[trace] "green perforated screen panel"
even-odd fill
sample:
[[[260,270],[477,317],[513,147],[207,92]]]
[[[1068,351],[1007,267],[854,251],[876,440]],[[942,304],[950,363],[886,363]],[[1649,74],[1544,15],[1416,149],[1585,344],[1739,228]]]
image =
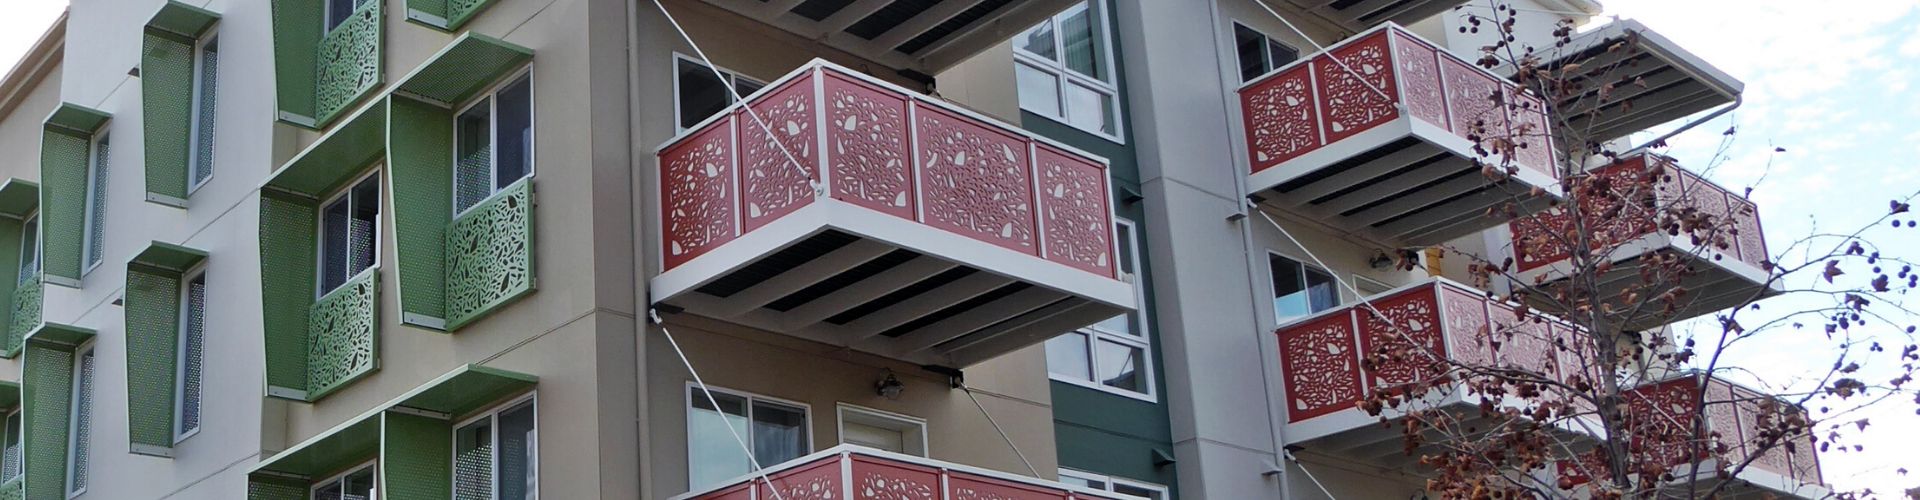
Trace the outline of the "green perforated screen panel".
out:
[[[384,424],[381,457],[382,476],[386,486],[383,492],[390,498],[414,498],[429,499],[452,498],[452,429],[449,421],[397,412],[383,412]]]
[[[26,433],[23,466],[25,470],[28,498],[65,499],[68,437],[72,397],[74,353],[70,347],[34,342],[26,346],[22,368],[24,429]]]
[[[456,31],[487,7],[492,4],[494,0],[407,0],[408,17],[410,21],[445,31]]]
[[[82,274],[82,247],[84,243],[87,178],[90,137],[77,136],[61,130],[48,129],[43,135],[41,155],[41,177],[43,183],[41,209],[43,264],[45,274],[77,282]]]
[[[394,214],[400,303],[404,321],[434,328],[445,328],[445,236],[451,213],[452,112],[448,109],[413,99],[395,97],[390,100],[391,132],[387,147]]]
[[[296,478],[283,477],[266,474],[254,474],[249,477],[247,489],[247,500],[308,500],[310,485],[304,480]]]
[[[179,205],[187,198],[187,172],[192,144],[191,123],[193,100],[194,62],[194,41],[172,33],[149,29],[146,33],[142,52],[140,81],[142,96],[146,191],[150,200]]]
[[[22,232],[23,220],[0,217],[0,298],[6,298],[5,304],[0,304],[0,327],[8,330],[0,330],[0,357],[15,357],[18,352],[18,337],[12,336],[11,330],[17,310],[11,302],[21,284],[20,261],[22,253]],[[31,285],[38,287],[37,279]],[[26,331],[21,331],[19,335],[24,335]]]
[[[263,190],[261,196],[259,241],[268,395],[304,401],[308,387],[307,338],[310,306],[314,303],[317,219],[316,208],[311,200]]]
[[[309,385],[308,400],[314,401],[378,369],[378,343],[379,321],[377,310],[379,285],[379,267],[372,267],[317,300],[311,307],[308,332],[307,381]]]
[[[318,48],[323,28],[324,5],[322,0],[271,0],[274,52],[276,99],[282,121],[312,128],[318,126],[315,85],[320,60]],[[382,3],[377,0],[372,4]]]
[[[171,449],[173,442],[177,348],[179,340],[180,283],[178,274],[130,263],[124,297],[124,310],[127,373],[139,376],[129,376],[127,382],[128,414],[131,449],[137,453],[166,455],[162,450]]]
[[[321,36],[318,43],[317,68],[314,82],[316,123],[323,127],[379,87],[383,77],[383,1],[373,0],[360,7],[343,22]]]
[[[40,324],[42,319],[43,291],[43,283],[38,275],[32,275],[18,283],[12,292],[9,321],[5,335],[5,356],[10,357],[17,355],[23,344],[24,338]]]

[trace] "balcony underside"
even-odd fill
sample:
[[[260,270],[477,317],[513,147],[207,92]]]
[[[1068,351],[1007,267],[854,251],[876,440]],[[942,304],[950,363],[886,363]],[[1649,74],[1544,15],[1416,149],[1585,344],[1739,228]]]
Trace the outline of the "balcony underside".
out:
[[[1686,241],[1676,241],[1662,234],[1652,234],[1621,246],[1614,251],[1614,267],[1600,275],[1599,286],[1601,297],[1616,297],[1629,286],[1635,286],[1644,282],[1640,274],[1646,256],[1659,252],[1678,254],[1689,260],[1688,273],[1678,278],[1678,286],[1687,291],[1678,307],[1671,313],[1663,311],[1660,302],[1649,302],[1645,310],[1624,319],[1623,326],[1629,329],[1643,330],[1713,313],[1742,304],[1757,297],[1768,297],[1781,293],[1781,284],[1775,283],[1764,289],[1768,274],[1756,266],[1713,251],[1698,249]],[[1541,269],[1522,273],[1522,281],[1529,283],[1543,272],[1555,277],[1543,283],[1542,287],[1566,286],[1569,265],[1563,261]],[[1660,277],[1654,283],[1674,284],[1674,277]],[[1664,292],[1669,287],[1657,287],[1662,289],[1646,294],[1656,296]],[[1548,310],[1558,310],[1557,305],[1537,304]]]
[[[1017,31],[1034,25],[1074,4],[1077,0],[703,0],[709,4],[816,42],[826,47],[859,56],[898,71],[916,72],[929,77],[1013,36]]]
[[[1250,181],[1264,204],[1350,230],[1360,236],[1390,247],[1404,248],[1436,245],[1502,224],[1504,216],[1489,216],[1488,209],[1512,202],[1523,215],[1545,209],[1550,204],[1553,180],[1535,171],[1520,168],[1518,175],[1501,181],[1490,180],[1476,163],[1467,141],[1418,121],[1402,118],[1253,175]],[[1326,167],[1307,171],[1318,164]]]
[[[1423,433],[1425,445],[1409,451],[1406,447],[1405,433],[1400,420],[1388,412],[1388,425],[1381,425],[1378,417],[1370,416],[1358,409],[1351,409],[1302,423],[1290,424],[1287,433],[1287,442],[1317,454],[1330,456],[1418,476],[1430,475],[1434,470],[1420,463],[1421,455],[1437,452],[1436,442],[1471,442],[1490,438],[1487,432],[1478,431],[1462,436],[1448,436],[1430,430]],[[1459,428],[1492,429],[1511,423],[1510,417],[1482,415],[1477,397],[1451,397],[1440,404],[1424,407],[1445,411],[1452,415]],[[1586,452],[1599,442],[1595,437],[1601,433],[1567,422],[1558,422],[1546,429],[1554,442],[1566,443],[1568,455]],[[1347,427],[1343,430],[1313,435],[1326,430],[1329,423]]]
[[[1743,84],[1673,42],[1633,20],[1620,20],[1574,38],[1560,53],[1562,57],[1543,64],[1544,69],[1557,69],[1577,62],[1585,75],[1573,82],[1584,87],[1584,92],[1563,97],[1558,104],[1566,122],[1560,124],[1578,137],[1596,141],[1612,140],[1736,101],[1744,88]],[[1610,85],[1610,90],[1602,97],[1601,89]]]
[[[974,239],[921,226],[899,218],[830,199],[825,198],[659,276],[651,285],[656,300],[696,314],[923,365],[965,367],[1134,309],[1132,285]]]
[[[1728,485],[1715,497],[1740,500],[1771,500],[1783,498],[1814,499],[1831,498],[1831,490],[1821,485],[1805,483],[1750,465],[1734,476],[1732,483]],[[1709,460],[1701,463],[1698,468],[1697,481],[1690,481],[1685,471],[1689,466],[1683,465],[1674,473],[1676,480],[1661,488],[1657,498],[1695,498],[1722,481],[1714,461]]]
[[[1288,0],[1292,4],[1323,18],[1337,22],[1344,28],[1355,31],[1362,31],[1384,22],[1393,22],[1404,25],[1409,25],[1442,13],[1456,6],[1468,3],[1463,0]]]

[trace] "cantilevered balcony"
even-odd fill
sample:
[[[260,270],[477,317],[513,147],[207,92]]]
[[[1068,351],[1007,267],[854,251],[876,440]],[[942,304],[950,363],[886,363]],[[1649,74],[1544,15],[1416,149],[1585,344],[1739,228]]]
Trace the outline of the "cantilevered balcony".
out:
[[[1783,424],[1806,410],[1770,395],[1717,378],[1698,374],[1690,374],[1638,387],[1626,394],[1631,420],[1651,426],[1632,433],[1645,441],[1632,447],[1647,455],[1641,459],[1673,467],[1675,480],[1662,488],[1679,494],[1689,491],[1690,483],[1717,484],[1720,471],[1753,461],[1732,476],[1736,483],[1720,496],[1756,498],[1827,498],[1830,490],[1824,486],[1812,433],[1797,430],[1774,442],[1762,435],[1779,435]],[[1695,440],[1695,417],[1704,413],[1707,442]],[[1565,475],[1577,477],[1605,472],[1599,467],[1589,465]],[[1724,445],[1726,452],[1715,457],[1710,451]],[[1691,455],[1698,450],[1709,450],[1704,458]],[[1562,463],[1563,468],[1578,467]]]
[[[1613,212],[1603,205],[1607,196],[1582,196],[1583,212],[1593,219],[1586,224],[1591,248],[1614,264],[1600,275],[1601,296],[1612,297],[1627,286],[1648,283],[1641,273],[1643,258],[1653,255],[1672,255],[1684,258],[1684,269],[1660,267],[1652,282],[1658,289],[1644,290],[1640,296],[1657,297],[1676,285],[1684,289],[1670,313],[1662,305],[1622,319],[1627,328],[1643,329],[1711,313],[1780,292],[1781,284],[1769,281],[1765,263],[1769,257],[1755,204],[1742,196],[1706,180],[1660,155],[1644,154],[1624,158],[1590,174],[1616,178],[1610,185],[1625,189],[1646,185],[1633,180],[1649,174],[1656,177],[1651,194],[1619,193],[1644,200],[1639,206]],[[1571,256],[1572,216],[1560,207],[1508,223],[1507,235],[1521,282],[1549,287],[1562,283],[1577,270]]]
[[[1250,168],[1248,192],[1271,205],[1322,221],[1389,247],[1429,246],[1497,226],[1502,219],[1487,209],[1509,203],[1524,213],[1544,208],[1556,179],[1555,155],[1547,133],[1543,102],[1503,78],[1436,47],[1397,25],[1388,23],[1249,82],[1239,89]],[[1514,142],[1512,157],[1504,160],[1493,146],[1484,156],[1470,137]]]
[[[703,0],[709,4],[816,42],[825,48],[852,54],[900,72],[934,75],[963,60],[1006,41],[1018,31],[1034,25],[1080,1],[1076,0]]]
[[[1106,161],[959,108],[816,59],[659,148],[659,274],[650,283],[653,300],[697,314],[921,364],[961,367],[1002,354],[1136,308],[1131,278],[1118,270]]]
[[[979,499],[1058,500],[1138,500],[1138,497],[1071,486],[1060,483],[912,456],[880,451],[853,445],[842,445],[766,468],[762,471],[732,479],[720,485],[674,496],[670,500],[868,499],[974,500]]]
[[[1661,35],[1632,20],[1618,20],[1573,38],[1568,45],[1550,51],[1551,59],[1540,64],[1543,69],[1556,70],[1577,64],[1579,68],[1567,83],[1572,86],[1554,100],[1562,122],[1557,124],[1574,137],[1601,143],[1738,101],[1745,85]]]
[[[1450,9],[1468,3],[1466,0],[1288,0],[1288,3],[1321,17],[1335,22],[1348,30],[1362,31],[1382,23],[1390,22],[1402,24],[1411,24],[1441,14]]]
[[[1510,304],[1488,298],[1487,292],[1439,278],[1368,297],[1371,307],[1357,303],[1289,321],[1277,329],[1287,422],[1283,430],[1285,441],[1316,451],[1393,468],[1413,468],[1418,457],[1406,455],[1400,427],[1381,427],[1380,417],[1396,418],[1401,413],[1391,408],[1376,417],[1355,406],[1371,394],[1435,380],[1446,362],[1481,368],[1514,367],[1565,380],[1583,370],[1583,358],[1573,350],[1586,345],[1572,325],[1531,314],[1524,316]],[[1463,386],[1421,399],[1420,407],[1449,410],[1466,422],[1488,420],[1479,410],[1481,400],[1491,397],[1497,406],[1521,403],[1468,392]],[[1589,446],[1599,429],[1579,416],[1552,421],[1552,430],[1566,442]],[[1373,354],[1405,351],[1413,354],[1387,361],[1368,363]]]

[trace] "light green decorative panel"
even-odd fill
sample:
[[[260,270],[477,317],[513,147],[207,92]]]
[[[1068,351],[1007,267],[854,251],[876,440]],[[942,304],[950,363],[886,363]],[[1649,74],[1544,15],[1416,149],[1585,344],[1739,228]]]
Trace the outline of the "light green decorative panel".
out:
[[[377,88],[382,80],[382,39],[383,29],[382,1],[372,1],[357,10],[347,20],[324,35],[318,45],[318,67],[315,81],[317,122],[323,126],[344,110]]]
[[[41,209],[43,261],[44,271],[48,276],[62,278],[76,286],[82,273],[82,247],[84,243],[87,178],[90,137],[77,135],[63,130],[48,129],[43,136],[41,154],[41,178],[43,183]]]
[[[23,464],[28,498],[65,499],[67,454],[72,397],[74,353],[70,347],[31,341],[25,349],[22,378],[25,443]]]
[[[316,401],[333,391],[377,369],[378,355],[378,267],[371,268],[319,299],[313,304],[309,319],[308,380],[309,386],[308,401]]]
[[[408,11],[408,20],[433,28],[449,32],[456,31],[484,9],[492,4],[495,0],[407,0]]]
[[[523,179],[483,202],[452,222],[446,245],[448,265],[447,287],[449,320],[449,329],[457,329],[533,291],[535,287],[533,247],[533,199],[531,179]]]
[[[42,317],[43,287],[39,276],[35,275],[18,284],[11,295],[9,326],[5,338],[5,357],[11,358],[18,355],[26,335],[40,325]]]
[[[194,41],[169,32],[149,28],[146,32],[141,62],[140,86],[142,94],[146,192],[149,200],[174,206],[183,206],[188,192],[187,173],[191,145],[191,122],[193,99]]]
[[[140,375],[128,377],[128,413],[131,450],[139,454],[171,456],[174,426],[175,386],[180,304],[179,274],[130,264],[124,296],[127,373]]]
[[[0,485],[0,500],[24,500],[25,496],[24,481],[24,477],[17,477]]]
[[[265,474],[254,474],[249,477],[247,492],[247,500],[309,500],[310,484],[303,479],[274,476]]]
[[[381,492],[389,498],[444,499],[452,496],[452,431],[450,421],[392,411],[382,412],[384,421],[380,462],[385,488]]]
[[[313,200],[262,189],[261,196],[259,244],[268,396],[306,401],[308,389],[308,353],[309,315],[316,291],[315,275],[317,212]]]
[[[413,99],[397,97],[390,99],[392,125],[388,143],[389,173],[394,187],[391,198],[393,202],[400,304],[404,322],[444,330],[447,313],[444,282],[446,278],[446,233],[451,217],[451,169],[447,167],[451,154],[453,113],[448,109]]]

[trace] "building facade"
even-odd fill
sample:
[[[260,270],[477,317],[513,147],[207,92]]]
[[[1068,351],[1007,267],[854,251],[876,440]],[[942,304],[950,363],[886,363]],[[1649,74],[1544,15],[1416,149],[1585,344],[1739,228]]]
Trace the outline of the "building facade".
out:
[[[1458,29],[1462,2],[1316,2],[1304,0],[77,0],[0,86],[0,261],[5,334],[0,407],[6,407],[0,498],[360,499],[379,498],[1306,498],[1420,494],[1420,472],[1366,452],[1392,437],[1328,403],[1366,390],[1357,364],[1352,389],[1304,383],[1303,373],[1335,374],[1296,346],[1362,340],[1289,333],[1362,301],[1428,290],[1436,304],[1466,271],[1437,257],[1412,272],[1378,264],[1387,250],[1448,245],[1499,256],[1515,239],[1506,226],[1482,216],[1486,187],[1454,179],[1469,157],[1447,95],[1434,115],[1412,93],[1465,85],[1515,89],[1503,76],[1467,64],[1479,42]],[[1268,91],[1293,81],[1309,106],[1333,84],[1326,54],[1376,46],[1398,85],[1385,114],[1310,116],[1295,124]],[[1608,124],[1609,140],[1734,101],[1740,82],[1664,45],[1648,56],[1687,75],[1647,97],[1671,104]],[[1791,458],[1756,483],[1792,495],[1820,482]],[[1516,0],[1545,18],[1584,22],[1599,9],[1584,1]],[[1528,161],[1527,183],[1553,184],[1554,159]],[[1642,26],[1593,33],[1666,43]],[[1722,266],[1736,288],[1751,269]]]

